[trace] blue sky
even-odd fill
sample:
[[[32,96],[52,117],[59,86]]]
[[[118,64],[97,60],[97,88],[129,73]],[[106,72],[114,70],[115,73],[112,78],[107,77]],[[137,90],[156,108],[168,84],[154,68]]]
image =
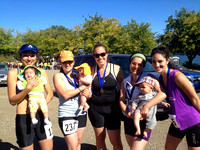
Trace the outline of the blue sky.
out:
[[[113,17],[119,20],[119,22],[123,25],[127,24],[127,21],[131,21],[131,17],[138,23],[145,22],[145,23],[149,22],[151,25],[152,32],[157,32],[160,34],[162,34],[165,28],[166,23],[165,22],[169,16],[175,14],[175,10],[180,10],[183,6],[190,11],[195,9],[195,12],[200,11],[200,0],[97,0],[75,0],[71,1],[67,0],[0,0],[0,27],[9,28],[13,29],[22,33],[27,31],[27,28],[29,28],[33,31],[37,31],[51,27],[53,25],[61,25],[71,30],[75,25],[83,24],[85,22],[85,18],[89,19],[89,16],[92,16],[96,14],[101,15],[104,17],[109,18]]]

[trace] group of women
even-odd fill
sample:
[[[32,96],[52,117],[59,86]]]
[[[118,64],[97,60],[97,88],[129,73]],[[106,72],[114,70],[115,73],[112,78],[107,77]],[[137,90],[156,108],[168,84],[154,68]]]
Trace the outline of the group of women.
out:
[[[62,51],[59,56],[61,65],[61,71],[55,74],[53,78],[54,85],[59,97],[58,122],[69,150],[80,150],[82,137],[86,127],[87,117],[87,113],[79,110],[79,102],[78,98],[80,93],[85,95],[89,99],[88,102],[90,106],[88,113],[89,118],[93,127],[96,139],[96,146],[97,150],[106,150],[105,138],[107,133],[114,150],[122,150],[123,148],[121,140],[120,131],[121,119],[120,121],[121,111],[125,114],[124,125],[125,136],[128,144],[131,150],[143,150],[148,141],[152,132],[149,132],[147,137],[140,135],[135,135],[136,130],[133,121],[126,104],[126,94],[134,98],[139,94],[139,87],[134,86],[136,82],[147,74],[142,72],[147,60],[144,54],[138,53],[131,55],[129,60],[130,70],[132,74],[123,80],[123,75],[119,65],[113,64],[108,61],[108,55],[107,48],[101,44],[97,44],[93,50],[93,56],[98,66],[91,68],[93,79],[91,87],[93,92],[91,94],[87,85],[78,86],[77,78],[72,71],[75,63],[72,51]],[[159,80],[155,80],[154,90],[158,93],[155,97],[140,108],[142,117],[141,126],[141,130],[144,130],[146,124],[145,119],[148,115],[149,109],[166,98],[170,104],[170,115],[173,121],[169,129],[166,141],[165,149],[170,150],[176,149],[178,145],[186,134],[188,149],[200,149],[200,101],[194,89],[187,78],[179,70],[174,70],[168,67],[170,63],[169,54],[168,50],[164,47],[156,47],[151,54],[153,68],[161,75]],[[8,74],[8,92],[9,100],[12,105],[17,105],[16,129],[17,142],[21,150],[33,149],[33,142],[35,137],[38,139],[41,150],[53,150],[53,138],[51,125],[45,125],[41,111],[37,112],[38,125],[32,126],[28,106],[28,94],[30,90],[37,86],[38,82],[36,78],[28,82],[26,88],[20,92],[16,87],[17,76],[23,68],[29,65],[35,65],[39,56],[39,52],[36,46],[29,44],[24,44],[19,51],[20,58],[22,63],[22,67],[18,69],[11,69]],[[47,104],[53,98],[53,94],[48,77],[44,69],[40,69],[43,75],[47,80],[45,87]],[[132,85],[131,93],[127,91],[125,81],[129,81]],[[120,96],[117,95],[116,86],[120,85]]]

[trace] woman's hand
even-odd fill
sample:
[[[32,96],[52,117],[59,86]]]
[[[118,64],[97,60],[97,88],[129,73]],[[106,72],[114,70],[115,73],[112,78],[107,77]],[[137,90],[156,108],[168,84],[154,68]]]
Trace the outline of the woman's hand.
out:
[[[149,109],[146,105],[143,105],[143,106],[139,108],[140,110],[140,114],[141,112],[142,119],[146,119],[148,117]]]

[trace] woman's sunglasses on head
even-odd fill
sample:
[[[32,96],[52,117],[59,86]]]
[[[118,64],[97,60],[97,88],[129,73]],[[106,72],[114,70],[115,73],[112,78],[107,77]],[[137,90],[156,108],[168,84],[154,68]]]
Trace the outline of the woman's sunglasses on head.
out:
[[[99,58],[100,56],[103,57],[107,54],[105,52],[103,53],[97,54],[93,54],[95,58]]]

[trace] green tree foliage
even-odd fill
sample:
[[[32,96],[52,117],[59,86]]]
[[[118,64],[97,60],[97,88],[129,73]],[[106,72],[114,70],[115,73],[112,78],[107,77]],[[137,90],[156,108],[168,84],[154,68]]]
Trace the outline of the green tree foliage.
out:
[[[84,18],[86,22],[83,25],[75,26],[76,31],[77,30],[83,44],[82,45],[82,49],[84,49],[84,53],[91,53],[93,48],[95,44],[99,43],[103,43],[104,45],[108,47],[110,52],[115,52],[114,49],[111,49],[111,44],[112,46],[115,42],[118,37],[119,39],[119,36],[118,36],[121,29],[121,27],[118,20],[114,18],[103,18],[102,16],[98,16],[97,14],[93,16],[89,16],[89,19]]]
[[[135,52],[141,52],[145,54],[149,54],[153,47],[155,47],[156,43],[155,38],[154,40],[154,35],[151,31],[150,29],[150,25],[151,24],[142,22],[141,24],[137,24],[135,20],[131,19],[131,22],[127,21],[127,25],[124,25],[122,31],[121,37],[119,42],[121,43],[121,49],[122,49],[121,53],[130,53],[128,54]]]
[[[14,37],[11,30],[8,32],[2,29],[2,49],[6,52],[12,51],[17,57],[17,49],[19,49],[21,45],[27,43],[36,45],[39,49],[40,54],[44,60],[48,58],[57,57],[61,50],[71,50],[75,54],[85,54],[92,53],[93,48],[97,43],[101,43],[105,45],[108,49],[109,53],[119,53],[128,54],[132,53],[136,51],[140,51],[144,53],[148,53],[155,45],[154,34],[150,30],[150,23],[145,23],[137,24],[135,20],[132,19],[130,22],[127,22],[127,25],[122,26],[117,19],[113,18],[104,18],[97,15],[89,16],[89,19],[85,18],[85,23],[81,24],[83,25],[74,26],[74,28],[70,30],[62,26],[52,26],[44,30],[36,31],[32,31],[31,29],[27,29],[27,32],[22,34],[17,32],[15,37]],[[6,45],[12,46],[6,49]]]
[[[165,22],[169,23],[166,25],[165,34],[160,36],[159,42],[160,40],[161,44],[166,45],[170,50],[172,54],[186,54],[188,58],[189,62],[189,68],[192,64],[192,62],[196,55],[200,54],[200,11],[196,13],[194,12],[196,11],[188,11],[187,9],[183,8],[179,11],[177,11],[176,10],[174,18],[173,16],[169,16],[167,21]]]
[[[12,34],[14,31],[10,29],[5,29],[2,27],[0,27],[0,55],[4,55],[6,56],[15,54],[16,49],[13,47],[15,46],[14,43],[14,36]]]

